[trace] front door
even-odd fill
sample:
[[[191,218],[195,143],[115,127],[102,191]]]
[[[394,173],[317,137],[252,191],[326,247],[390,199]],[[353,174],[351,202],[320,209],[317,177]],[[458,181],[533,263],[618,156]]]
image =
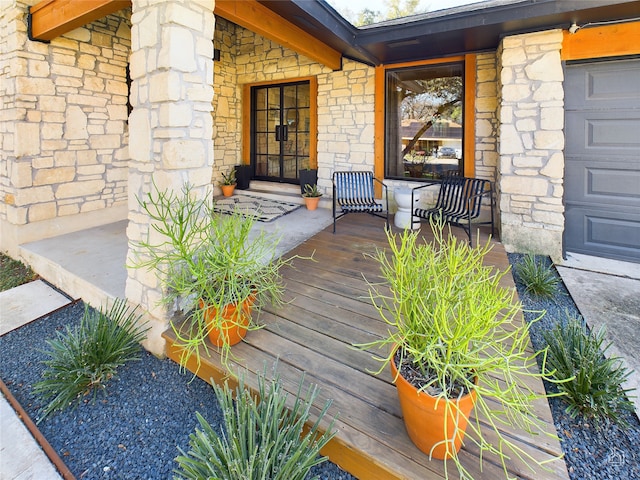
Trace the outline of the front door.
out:
[[[299,183],[298,173],[300,169],[309,168],[310,142],[310,83],[306,81],[293,83],[252,87],[252,119],[251,160],[254,167],[256,179],[279,182]]]

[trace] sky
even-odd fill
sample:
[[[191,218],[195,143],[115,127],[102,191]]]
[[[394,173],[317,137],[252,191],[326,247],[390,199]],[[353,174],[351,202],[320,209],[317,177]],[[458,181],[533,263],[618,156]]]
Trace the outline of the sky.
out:
[[[358,13],[366,8],[370,10],[386,12],[387,7],[384,0],[326,0],[339,11],[342,8],[347,8],[353,12]],[[479,2],[480,0],[421,0],[419,8],[422,9],[428,9],[428,11],[433,11],[440,10],[457,6]]]

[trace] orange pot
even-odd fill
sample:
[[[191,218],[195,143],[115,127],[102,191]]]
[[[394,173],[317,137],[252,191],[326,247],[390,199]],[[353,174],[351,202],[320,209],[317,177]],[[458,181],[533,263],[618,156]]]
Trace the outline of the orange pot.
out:
[[[236,186],[235,184],[233,185],[221,185],[221,189],[223,194],[223,196],[227,197],[232,196]]]
[[[462,444],[470,415],[476,400],[475,390],[458,400],[438,399],[424,392],[420,392],[398,373],[393,358],[390,363],[398,394],[406,430],[413,443],[422,451],[434,458],[441,459],[452,457],[454,452],[458,452]],[[447,409],[447,401],[450,405]]]
[[[241,305],[240,310],[237,303],[225,305],[221,313],[222,323],[219,327],[213,325],[218,310],[212,306],[207,307],[205,311],[205,317],[207,321],[208,332],[208,336],[211,342],[216,346],[220,347],[226,345],[232,346],[240,342],[246,335],[255,298],[255,295],[250,295]],[[204,308],[204,303],[202,299],[199,301],[200,308]]]
[[[321,197],[303,197],[306,205],[307,210],[316,210],[318,206]]]

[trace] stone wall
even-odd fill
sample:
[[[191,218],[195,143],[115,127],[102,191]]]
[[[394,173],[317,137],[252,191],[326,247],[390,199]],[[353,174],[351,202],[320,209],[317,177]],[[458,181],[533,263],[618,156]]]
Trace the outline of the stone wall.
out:
[[[276,83],[298,78],[316,76],[318,83],[318,153],[319,187],[326,195],[331,193],[331,174],[335,169],[350,168],[373,169],[374,95],[374,68],[345,59],[342,70],[335,71],[253,32],[218,18],[215,37],[215,47],[221,50],[221,61],[215,64],[214,88],[216,92],[214,101],[216,162],[214,166],[214,181],[219,180],[221,171],[226,171],[241,161],[243,87],[248,84],[271,82]]]
[[[498,162],[498,142],[497,133],[499,128],[497,114],[497,86],[496,53],[488,53],[478,54],[476,58],[476,69],[475,130],[475,173],[477,177],[496,181],[496,169]]]
[[[31,41],[27,39],[26,16],[28,5],[24,2],[17,2],[14,8],[3,8],[0,52],[3,68],[0,95],[2,99],[2,113],[0,131],[4,159],[0,177],[0,220],[3,224],[2,248],[11,250],[19,243],[83,228],[94,222],[99,224],[112,217],[122,218],[126,214],[128,150],[127,108],[128,94],[126,70],[130,48],[130,10],[123,10],[52,40],[50,44]]]
[[[158,245],[165,240],[151,227],[149,218],[137,200],[153,190],[152,182],[162,191],[168,190],[178,194],[186,182],[193,186],[193,194],[203,198],[211,193],[210,182],[213,159],[213,39],[214,31],[213,0],[180,3],[133,0],[130,71],[132,80],[131,93],[132,112],[130,116],[131,128],[129,183],[129,219],[127,234],[130,244],[128,255],[129,263],[134,264],[137,257],[135,243],[142,240]],[[148,319],[150,329],[143,346],[154,353],[163,354],[165,343],[161,336],[168,327],[176,306],[162,304],[163,292],[155,274],[142,269],[127,269],[126,298],[134,304],[142,306],[150,315]]]
[[[564,165],[564,106],[563,71],[560,55],[562,44],[562,30],[518,35],[504,38],[498,52],[499,92],[499,151],[498,180],[501,188],[498,199],[502,229],[502,241],[508,251],[540,253],[551,256],[554,261],[560,261],[562,254],[562,237],[564,226],[563,187]]]
[[[222,180],[221,173],[226,173],[235,165],[244,163],[242,156],[242,89],[237,85],[236,38],[236,29],[241,28],[226,20],[217,16],[214,37],[214,48],[220,50],[220,61],[215,61],[213,65],[214,72],[213,129],[215,166],[212,180],[215,186]]]
[[[374,112],[375,68],[343,58],[343,70],[320,76],[318,80],[318,186],[323,188],[326,194],[331,194],[332,183],[331,177],[334,170],[374,170]]]

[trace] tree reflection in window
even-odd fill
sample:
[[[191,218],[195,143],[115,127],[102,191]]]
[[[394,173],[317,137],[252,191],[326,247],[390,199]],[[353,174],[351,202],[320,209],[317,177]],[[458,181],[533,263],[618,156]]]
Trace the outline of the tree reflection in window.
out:
[[[386,109],[385,172],[386,178],[396,178],[437,179],[452,171],[462,174],[463,116],[463,97],[464,93],[463,78],[464,65],[460,62],[390,70],[386,71]]]

